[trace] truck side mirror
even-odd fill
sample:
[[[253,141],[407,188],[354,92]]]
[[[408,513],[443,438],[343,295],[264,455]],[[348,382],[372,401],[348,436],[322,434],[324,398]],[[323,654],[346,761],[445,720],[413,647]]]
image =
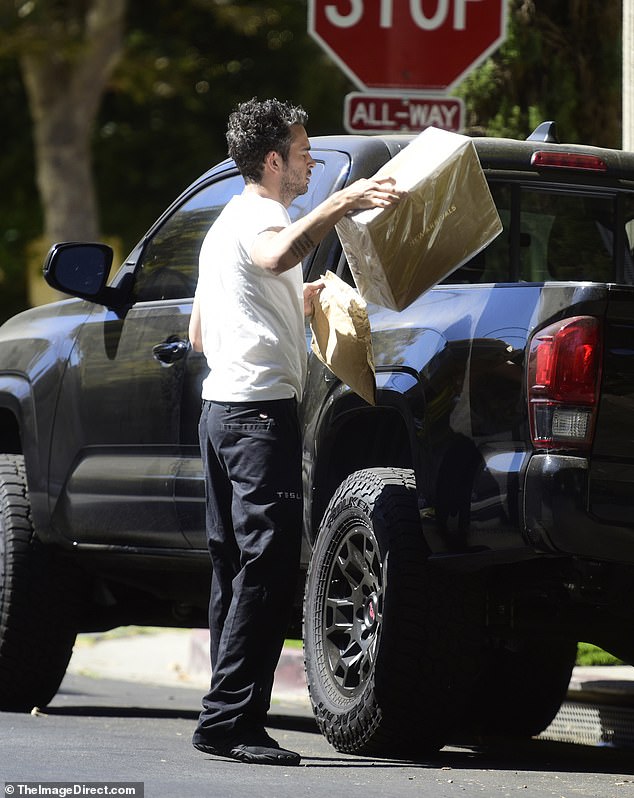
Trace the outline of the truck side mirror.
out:
[[[113,250],[107,244],[95,243],[66,242],[54,244],[49,251],[44,266],[44,277],[50,286],[64,293],[91,301],[109,304],[106,300],[106,285],[113,259]]]

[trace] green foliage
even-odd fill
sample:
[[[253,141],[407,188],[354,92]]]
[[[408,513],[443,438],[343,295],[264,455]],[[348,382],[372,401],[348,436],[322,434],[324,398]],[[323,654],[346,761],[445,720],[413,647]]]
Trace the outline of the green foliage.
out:
[[[26,50],[34,51],[40,48],[56,49],[66,55],[71,54],[74,49],[81,48],[85,25],[85,0],[7,0],[3,0],[0,4],[0,57],[5,56],[19,57],[20,53]]]
[[[579,642],[578,647],[576,665],[581,666],[616,665],[621,665],[625,663],[607,652],[596,646],[585,642]]]
[[[556,120],[563,141],[619,147],[621,139],[620,103],[621,83],[621,4],[616,0],[600,3],[588,0],[508,0],[508,36],[502,47],[463,82],[456,93],[465,99],[467,110],[467,128],[478,133],[524,138],[543,120]]]

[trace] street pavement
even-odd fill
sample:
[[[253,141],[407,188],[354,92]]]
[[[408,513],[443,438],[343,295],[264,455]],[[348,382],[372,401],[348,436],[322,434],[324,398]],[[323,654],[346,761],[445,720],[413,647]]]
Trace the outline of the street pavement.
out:
[[[607,747],[573,745],[545,740],[491,742],[485,746],[466,741],[454,741],[440,751],[414,760],[397,760],[339,753],[328,744],[305,707],[274,702],[267,725],[275,738],[286,747],[302,754],[300,768],[267,768],[245,765],[226,758],[208,756],[194,750],[190,743],[200,704],[200,688],[175,684],[161,686],[117,679],[96,678],[70,674],[49,706],[33,713],[2,713],[0,720],[0,782],[15,788],[13,795],[43,795],[37,787],[73,786],[73,795],[96,794],[95,787],[104,783],[142,783],[146,798],[243,798],[254,795],[260,798],[330,798],[344,794],[348,798],[443,798],[521,795],[525,798],[621,798],[632,793],[634,778],[631,752]],[[92,792],[75,792],[76,787],[88,787]]]
[[[101,635],[80,635],[64,684],[49,706],[26,713],[3,713],[0,725],[0,775],[6,783],[94,785],[105,781],[143,783],[147,798],[208,798],[212,796],[239,798],[256,793],[261,798],[291,798],[299,794],[322,798],[343,794],[350,798],[454,798],[458,795],[510,795],[520,791],[525,798],[552,798],[558,796],[585,798],[622,798],[634,785],[631,750],[621,744],[617,724],[612,738],[606,731],[606,706],[595,707],[601,741],[571,745],[565,736],[578,722],[562,719],[560,732],[544,739],[524,741],[487,741],[486,745],[466,740],[453,740],[438,753],[412,762],[340,754],[319,733],[310,709],[300,648],[285,647],[277,673],[268,726],[280,743],[303,756],[300,768],[265,768],[245,766],[228,759],[203,755],[193,749],[190,740],[209,678],[207,632],[195,630],[137,630],[132,628]],[[576,669],[569,696],[592,691],[607,702],[611,694],[621,706],[634,686],[632,668]]]

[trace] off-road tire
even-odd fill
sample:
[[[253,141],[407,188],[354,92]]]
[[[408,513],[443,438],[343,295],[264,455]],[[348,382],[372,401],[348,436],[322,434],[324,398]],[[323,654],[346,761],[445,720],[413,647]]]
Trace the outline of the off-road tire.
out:
[[[0,711],[30,711],[34,706],[45,707],[56,693],[67,668],[76,635],[77,586],[60,555],[40,542],[34,534],[23,460],[20,456],[0,455]]]
[[[476,611],[477,602],[469,600],[458,579],[435,570],[428,564],[428,551],[423,539],[413,471],[383,468],[358,471],[344,481],[333,496],[324,515],[308,571],[304,604],[304,650],[308,687],[314,714],[321,732],[338,751],[415,760],[445,745],[467,681],[474,674],[475,658],[469,642],[474,630],[481,628],[469,614]]]

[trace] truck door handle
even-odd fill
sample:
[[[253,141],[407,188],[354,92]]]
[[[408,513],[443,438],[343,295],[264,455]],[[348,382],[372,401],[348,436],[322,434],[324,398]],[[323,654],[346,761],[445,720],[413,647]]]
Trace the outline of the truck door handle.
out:
[[[152,349],[153,356],[162,366],[171,366],[186,355],[190,347],[189,341],[174,337],[156,345]]]

